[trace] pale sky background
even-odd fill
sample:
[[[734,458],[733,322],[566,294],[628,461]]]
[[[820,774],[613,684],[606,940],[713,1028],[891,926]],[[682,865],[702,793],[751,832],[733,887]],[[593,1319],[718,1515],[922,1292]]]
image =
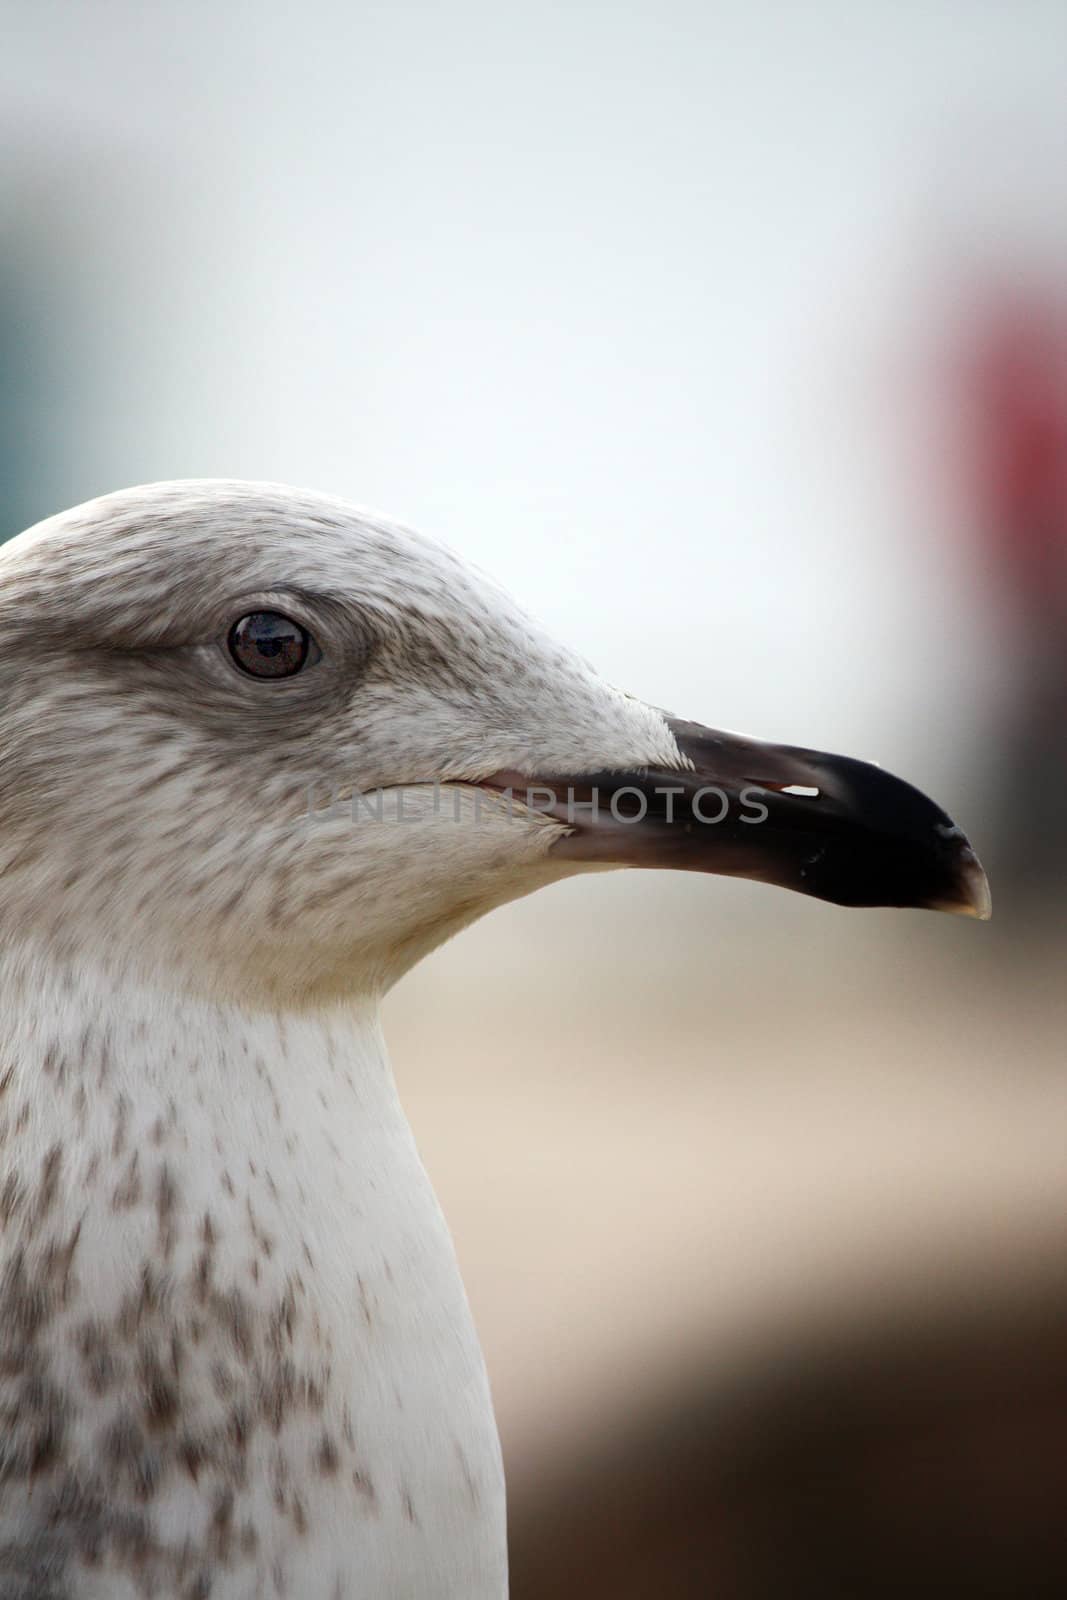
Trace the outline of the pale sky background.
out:
[[[199,474],[265,476],[338,491],[438,533],[495,574],[614,679],[655,702],[710,720],[898,762],[920,753],[934,782],[981,650],[966,584],[947,613],[935,546],[944,541],[897,483],[893,415],[915,401],[893,385],[909,367],[906,344],[974,258],[1065,229],[1056,162],[1067,154],[1067,12],[1061,4],[444,4],[88,6],[6,0],[1,71],[4,190],[19,192],[65,283],[74,326],[56,372],[56,406],[85,403],[76,436],[55,441],[60,502],[146,478]]]

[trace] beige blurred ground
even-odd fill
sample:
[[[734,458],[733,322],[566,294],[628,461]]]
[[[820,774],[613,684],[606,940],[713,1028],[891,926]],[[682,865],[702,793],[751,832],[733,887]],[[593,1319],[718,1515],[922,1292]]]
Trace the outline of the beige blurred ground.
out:
[[[822,1325],[863,1324],[902,1307],[991,1306],[1062,1266],[1067,1192],[1064,949],[1011,950],[992,927],[898,913],[837,912],[798,901],[782,934],[763,891],[687,882],[664,926],[649,927],[645,904],[657,887],[621,874],[559,887],[548,904],[506,908],[407,980],[390,1002],[387,1027],[406,1103],[453,1229],[487,1350],[507,1453],[518,1469],[536,1473],[577,1434],[626,1414],[649,1389],[674,1387],[686,1367],[703,1381],[763,1352],[772,1360]],[[500,945],[507,940],[553,953],[500,981]],[[622,959],[634,934],[657,943],[647,979]],[[749,912],[742,959],[727,949],[733,910]]]

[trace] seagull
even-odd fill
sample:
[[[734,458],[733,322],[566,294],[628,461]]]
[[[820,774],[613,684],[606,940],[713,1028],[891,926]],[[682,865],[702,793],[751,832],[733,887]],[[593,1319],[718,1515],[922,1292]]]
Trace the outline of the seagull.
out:
[[[502,1600],[507,1590],[504,1480],[487,1376],[449,1234],[400,1105],[378,1022],[381,997],[422,956],[491,908],[576,872],[611,867],[667,867],[751,878],[841,904],[907,906],[989,915],[987,880],[965,836],[936,805],[906,783],[863,761],[743,738],[678,719],[613,688],[532,622],[489,580],[436,543],[337,499],[273,484],[190,479],[139,487],[94,500],[33,527],[0,550],[0,1600]]]

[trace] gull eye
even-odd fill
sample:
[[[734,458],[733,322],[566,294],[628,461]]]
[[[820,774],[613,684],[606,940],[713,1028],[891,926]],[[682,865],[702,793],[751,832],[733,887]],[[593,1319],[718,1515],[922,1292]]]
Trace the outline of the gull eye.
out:
[[[228,647],[233,660],[242,671],[256,678],[271,679],[292,676],[305,666],[311,653],[313,639],[300,624],[279,613],[268,611],[252,612],[238,620],[229,631]]]

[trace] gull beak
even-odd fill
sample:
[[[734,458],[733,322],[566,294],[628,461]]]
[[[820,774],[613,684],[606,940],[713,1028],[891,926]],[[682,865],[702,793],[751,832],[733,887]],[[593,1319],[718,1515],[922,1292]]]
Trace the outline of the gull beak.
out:
[[[580,861],[608,865],[683,869],[746,878],[783,887],[841,905],[927,908],[989,919],[992,901],[986,876],[965,835],[939,807],[913,786],[869,763],[807,749],[768,744],[683,721],[667,719],[688,767],[531,778],[497,773],[487,787],[510,787],[517,798],[526,785],[532,807],[566,823],[572,830],[552,847],[556,854]]]

